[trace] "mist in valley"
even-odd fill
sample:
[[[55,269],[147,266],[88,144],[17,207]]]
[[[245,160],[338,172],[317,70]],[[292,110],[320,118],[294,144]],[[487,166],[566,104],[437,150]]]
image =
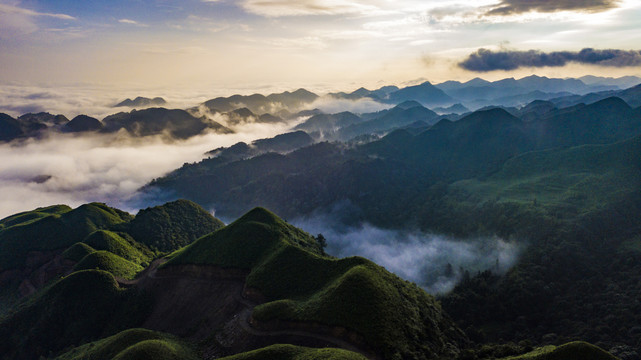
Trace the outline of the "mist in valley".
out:
[[[315,236],[322,233],[327,243],[326,253],[336,257],[361,256],[371,260],[404,279],[414,282],[432,294],[444,294],[452,290],[467,272],[472,276],[481,271],[489,270],[497,274],[503,274],[516,264],[526,244],[522,242],[508,241],[496,236],[491,237],[456,238],[443,235],[408,229],[400,230],[384,229],[363,221],[346,222],[347,213],[357,211],[348,204],[340,204],[326,212],[315,212],[309,216],[293,219],[291,223]]]

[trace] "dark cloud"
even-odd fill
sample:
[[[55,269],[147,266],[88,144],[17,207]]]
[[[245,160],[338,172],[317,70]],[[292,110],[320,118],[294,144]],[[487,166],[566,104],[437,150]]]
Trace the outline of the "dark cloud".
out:
[[[520,13],[524,13],[532,11],[549,13],[559,11],[573,11],[598,12],[613,8],[618,5],[619,0],[502,0],[498,5],[492,6],[486,15],[506,15]]]
[[[512,70],[523,67],[559,67],[564,66],[568,63],[576,63],[612,67],[618,67],[641,66],[641,51],[637,50],[624,50],[610,49],[598,50],[587,48],[577,52],[567,51],[551,52],[547,53],[538,50],[520,51],[503,50],[497,51],[482,48],[471,54],[467,58],[458,64],[458,66],[469,71],[482,72],[487,72],[497,70]]]

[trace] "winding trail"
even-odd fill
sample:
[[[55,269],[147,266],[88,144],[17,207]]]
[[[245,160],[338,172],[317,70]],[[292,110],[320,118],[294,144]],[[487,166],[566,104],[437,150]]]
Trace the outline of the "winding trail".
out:
[[[264,337],[293,336],[307,338],[329,344],[335,347],[358,353],[372,360],[381,360],[378,356],[373,353],[350,342],[339,338],[323,334],[308,331],[291,329],[275,330],[259,330],[251,325],[252,310],[259,304],[244,297],[241,289],[241,291],[234,294],[233,298],[238,304],[242,305],[242,310],[235,315],[233,321],[245,332],[253,336]],[[123,287],[130,287],[139,284],[141,281],[149,279],[159,280],[166,279],[182,279],[189,278],[189,280],[194,282],[211,283],[211,281],[236,281],[244,283],[244,279],[235,279],[215,277],[201,277],[191,276],[187,274],[183,275],[168,275],[158,274],[158,267],[167,262],[167,259],[156,259],[134,279],[130,280],[116,277],[116,281]]]

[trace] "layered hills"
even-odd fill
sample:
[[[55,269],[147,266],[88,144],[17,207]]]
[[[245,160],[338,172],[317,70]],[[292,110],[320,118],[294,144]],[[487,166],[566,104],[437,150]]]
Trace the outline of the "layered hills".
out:
[[[517,266],[503,276],[490,271],[467,275],[455,290],[441,299],[445,308],[479,345],[492,341],[529,339],[537,344],[544,344],[552,338],[559,342],[582,339],[610,348],[636,346],[635,322],[640,320],[625,309],[633,309],[638,277],[633,275],[637,268],[636,236],[641,223],[636,215],[641,210],[639,140],[641,133],[641,112],[620,98],[610,97],[590,104],[561,108],[550,102],[537,102],[511,112],[497,107],[474,112],[454,121],[442,119],[421,131],[396,130],[377,140],[358,145],[322,142],[285,154],[264,154],[252,158],[227,162],[209,160],[185,166],[151,183],[148,187],[169,191],[204,204],[215,204],[220,214],[240,214],[257,205],[265,205],[290,218],[328,211],[336,204],[347,202],[359,210],[343,221],[364,221],[390,228],[417,227],[423,231],[443,233],[461,237],[497,235],[525,245],[527,250]],[[301,313],[296,304],[281,304],[284,313]]]
[[[162,358],[196,358],[229,355],[259,349],[233,358],[264,358],[278,354],[284,358],[368,358],[383,359],[406,358],[427,359],[456,356],[469,341],[444,312],[436,300],[414,284],[408,283],[368,260],[357,257],[338,259],[324,255],[322,242],[261,208],[256,208],[235,221],[162,258],[162,253],[154,253],[143,243],[123,232],[121,236],[106,230],[99,230],[70,245],[80,233],[64,227],[58,230],[58,236],[72,238],[56,245],[72,268],[63,273],[50,274],[51,280],[0,318],[0,355],[6,358],[37,358],[44,355],[63,359],[98,358],[150,358],[156,354]],[[49,218],[67,216],[94,227],[136,227],[135,218],[97,204],[88,204],[83,213],[64,207],[41,209],[4,219],[1,235],[17,227],[36,229]],[[187,201],[165,205],[174,216],[169,226],[196,221],[203,212]],[[49,250],[52,246],[23,236],[23,242],[31,252]],[[14,262],[13,269],[26,269],[30,264]],[[299,346],[328,347],[336,349],[315,350]],[[174,208],[181,206],[184,211],[179,217]],[[117,254],[129,254],[127,260]],[[1,245],[9,238],[0,238]]]

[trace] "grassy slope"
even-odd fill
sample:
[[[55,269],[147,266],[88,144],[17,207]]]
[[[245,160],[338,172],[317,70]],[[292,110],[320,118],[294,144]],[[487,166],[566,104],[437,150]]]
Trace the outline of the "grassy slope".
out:
[[[166,360],[180,359],[183,360],[195,360],[200,359],[192,348],[173,336],[145,329],[136,328],[123,331],[110,337],[86,344],[66,352],[54,360],[79,360],[90,359],[94,360],[129,359],[143,359]]]
[[[407,357],[418,358],[432,358],[445,352],[446,342],[462,340],[462,336],[445,316],[434,299],[415,285],[406,282],[366,259],[356,257],[338,260],[322,256],[313,237],[287,224],[267,210],[256,208],[229,226],[198,240],[191,245],[177,252],[164,266],[183,264],[209,264],[227,267],[251,269],[246,285],[257,289],[271,301],[258,307],[253,311],[256,319],[266,321],[276,319],[300,321],[313,321],[332,326],[343,326],[364,336],[369,345],[389,359]]]
[[[108,251],[134,263],[143,266],[147,266],[154,257],[154,253],[150,251],[147,247],[134,241],[127,233],[117,233],[106,230],[97,230],[82,241],[95,249]]]
[[[76,209],[68,211],[65,207],[60,207],[49,216],[40,216],[39,211],[32,215],[22,214],[22,216],[32,216],[34,221],[28,221],[16,224],[0,230],[0,270],[21,267],[30,251],[43,251],[63,249],[83,240],[87,235],[99,229],[109,228],[131,219],[131,215],[99,203],[92,203],[80,206]]]
[[[139,242],[162,251],[171,251],[191,243],[198,238],[214,231],[225,225],[197,204],[186,200],[178,200],[163,205],[141,210],[125,229],[131,235]]]
[[[63,258],[71,260],[75,262],[79,262],[81,260],[87,255],[96,251],[95,249],[88,245],[82,242],[78,242],[67,249],[62,253]]]
[[[616,360],[616,357],[598,347],[585,342],[577,341],[558,346],[547,346],[533,350],[532,352],[522,355],[506,358],[503,360]]]
[[[223,358],[220,360],[330,360],[362,360],[367,359],[363,356],[356,353],[340,349],[329,348],[319,349],[308,348],[289,345],[276,344],[260,349]]]
[[[126,279],[133,279],[137,273],[143,270],[143,267],[127,260],[117,255],[105,250],[99,250],[91,253],[82,258],[74,267],[74,271],[95,269],[107,271],[117,277],[120,277]]]
[[[87,270],[75,272],[61,279],[13,312],[0,320],[0,336],[3,340],[0,344],[0,358],[22,358],[26,359],[57,352],[71,345],[90,341],[136,325],[145,317],[144,300],[133,290],[124,290],[119,288],[113,276],[108,272],[97,270]]]

